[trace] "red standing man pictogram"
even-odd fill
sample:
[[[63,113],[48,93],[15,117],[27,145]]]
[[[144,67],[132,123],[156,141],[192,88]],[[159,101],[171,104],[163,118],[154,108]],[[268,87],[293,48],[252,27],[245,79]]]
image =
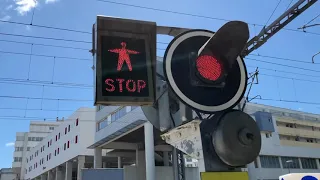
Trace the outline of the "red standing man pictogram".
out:
[[[122,48],[120,49],[115,49],[107,50],[110,52],[117,53],[119,54],[118,61],[117,71],[121,71],[124,61],[125,61],[129,69],[129,71],[132,71],[131,61],[129,55],[132,54],[138,54],[139,52],[132,50],[126,49],[126,43],[124,42],[121,43]]]

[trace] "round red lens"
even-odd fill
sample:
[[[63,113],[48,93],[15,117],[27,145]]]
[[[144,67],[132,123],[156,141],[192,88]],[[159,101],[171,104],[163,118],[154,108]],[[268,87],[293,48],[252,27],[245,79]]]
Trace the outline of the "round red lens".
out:
[[[217,80],[221,75],[222,73],[222,66],[219,61],[215,58],[211,56],[207,55],[202,55],[204,56],[199,56],[196,61],[196,66],[198,71],[203,78],[213,81]]]

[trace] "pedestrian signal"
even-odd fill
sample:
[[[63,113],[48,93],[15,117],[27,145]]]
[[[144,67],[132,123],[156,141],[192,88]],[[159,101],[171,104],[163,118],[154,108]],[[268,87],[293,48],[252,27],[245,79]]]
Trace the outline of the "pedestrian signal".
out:
[[[95,105],[144,105],[153,104],[155,99],[155,79],[155,64],[156,56],[155,52],[156,32],[156,24],[149,22],[98,16],[95,26],[95,30],[96,54],[95,52],[96,68]]]

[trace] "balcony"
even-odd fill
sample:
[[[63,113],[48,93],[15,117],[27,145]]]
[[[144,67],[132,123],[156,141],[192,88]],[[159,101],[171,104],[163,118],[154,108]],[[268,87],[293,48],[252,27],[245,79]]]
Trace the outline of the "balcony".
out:
[[[275,117],[276,121],[285,123],[289,123],[293,124],[294,123],[299,125],[308,126],[312,127],[312,126],[320,128],[320,123],[316,122],[306,121],[302,120],[298,120],[288,117],[284,117],[284,116],[282,117]]]
[[[281,145],[286,146],[295,146],[306,147],[319,148],[320,146],[320,144],[318,143],[312,143],[304,142],[296,141],[284,140],[280,140]]]
[[[296,136],[309,138],[313,138],[320,139],[320,131],[318,131],[306,130],[297,128],[293,128],[278,126],[278,133],[281,135]]]

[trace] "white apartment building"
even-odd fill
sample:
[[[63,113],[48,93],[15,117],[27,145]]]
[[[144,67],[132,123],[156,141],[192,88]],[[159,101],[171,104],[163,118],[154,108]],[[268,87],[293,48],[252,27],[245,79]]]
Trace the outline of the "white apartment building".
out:
[[[262,146],[260,154],[256,161],[248,165],[248,169],[250,180],[278,180],[279,176],[291,173],[320,173],[320,115],[269,106],[256,104],[248,103],[244,111],[248,113],[253,117],[254,117],[260,128],[262,137]]]
[[[0,180],[15,180],[17,178],[17,174],[15,173],[14,173],[12,168],[3,168],[1,169],[0,170]]]
[[[16,132],[15,150],[13,154],[13,160],[12,167],[14,172],[18,175],[18,179],[24,179],[26,159],[26,155],[29,150],[34,147],[40,142],[57,127],[59,126],[59,124],[64,120],[58,120],[56,121],[31,121],[29,127],[29,132]]]
[[[24,179],[35,179],[39,178],[42,180],[62,180],[81,179],[80,169],[93,166],[93,150],[86,148],[93,143],[95,131],[95,108],[80,108],[57,127],[55,127],[53,131],[28,152],[26,156],[25,175]]]
[[[257,122],[260,128],[262,137],[262,148],[259,156],[256,161],[247,166],[250,178],[250,180],[276,180],[282,175],[290,173],[320,173],[320,115],[313,114],[275,107],[251,103],[247,103],[244,111],[251,115]],[[89,148],[95,148],[97,157],[101,157],[99,151],[106,148],[112,148],[128,152],[132,152],[132,159],[139,159],[145,154],[139,154],[135,149],[134,143],[138,143],[138,139],[144,141],[143,127],[146,122],[146,118],[140,107],[129,107],[131,106],[121,107],[108,106],[106,107],[99,107],[96,117],[97,122],[95,138],[95,143]],[[196,167],[198,161],[187,157],[185,163],[187,167]],[[165,159],[157,155],[157,151],[170,151],[165,149],[160,149],[155,146],[155,157],[156,163]],[[154,129],[155,142],[157,141],[155,136],[159,136],[159,132]],[[99,168],[101,165],[99,160],[95,167]],[[195,175],[193,179],[199,179]]]

